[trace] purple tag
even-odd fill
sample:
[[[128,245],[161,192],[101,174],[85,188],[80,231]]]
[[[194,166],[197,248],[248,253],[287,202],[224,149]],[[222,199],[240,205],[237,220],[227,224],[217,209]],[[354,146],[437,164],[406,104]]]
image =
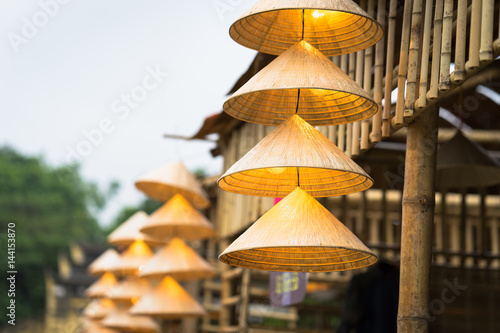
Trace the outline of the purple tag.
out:
[[[270,297],[271,305],[276,306],[286,306],[299,303],[304,299],[306,292],[308,280],[308,273],[286,272],[270,272]]]

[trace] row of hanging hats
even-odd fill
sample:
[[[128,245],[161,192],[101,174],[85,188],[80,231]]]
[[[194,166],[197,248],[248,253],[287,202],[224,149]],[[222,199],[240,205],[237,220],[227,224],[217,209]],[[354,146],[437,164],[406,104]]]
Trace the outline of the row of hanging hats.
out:
[[[88,297],[95,299],[84,311],[86,332],[98,332],[97,329],[133,332],[162,332],[157,320],[205,316],[206,312],[200,304],[177,282],[215,277],[216,273],[214,268],[180,239],[191,240],[205,239],[214,236],[213,225],[195,208],[206,208],[210,203],[198,182],[180,161],[162,167],[146,175],[136,182],[136,187],[150,197],[167,202],[149,216],[141,211],[134,214],[108,236],[108,242],[113,245],[127,248],[120,254],[112,248],[106,251],[89,266],[89,273],[101,277],[86,290]],[[154,248],[159,248],[155,253]]]
[[[351,0],[304,0],[300,1],[282,0],[261,0],[230,27],[230,35],[237,43],[258,51],[279,56],[258,73],[226,100],[223,106],[225,112],[238,119],[259,124],[278,126],[274,130],[230,168],[217,182],[223,190],[241,194],[285,198],[259,219],[218,257],[224,263],[248,268],[275,271],[321,272],[346,270],[364,267],[376,262],[376,256],[361,241],[314,198],[342,195],[367,190],[374,182],[360,167],[312,126],[342,124],[366,119],[377,112],[378,106],[366,92],[327,57],[355,52],[373,45],[383,37],[383,27]]]

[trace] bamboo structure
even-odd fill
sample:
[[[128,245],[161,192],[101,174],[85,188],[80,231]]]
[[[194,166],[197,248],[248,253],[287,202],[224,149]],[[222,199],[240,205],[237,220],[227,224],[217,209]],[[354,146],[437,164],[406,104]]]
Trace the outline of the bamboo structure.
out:
[[[430,47],[432,20],[433,1],[427,0],[425,4],[424,25],[422,47],[421,68],[420,80],[418,98],[415,107],[419,109],[425,108],[427,101],[426,96],[428,87]]]
[[[416,98],[418,65],[418,57],[420,50],[420,37],[422,29],[422,12],[423,0],[413,0],[413,7],[411,24],[410,39],[408,58],[407,83],[406,84],[406,93],[404,105],[404,112],[403,117],[406,118],[413,116],[414,104]]]
[[[374,100],[378,107],[377,113],[373,116],[372,129],[370,137],[371,142],[378,143],[382,138],[382,118],[383,110],[382,101],[384,92],[383,91],[384,57],[384,45],[385,39],[383,38],[375,47],[375,56],[374,79]],[[379,0],[377,8],[377,21],[383,26],[385,26],[386,4],[386,0]]]
[[[428,321],[425,317],[428,310],[428,299],[429,277],[431,258],[431,246],[432,224],[434,213],[434,183],[436,159],[436,150],[428,151],[421,149],[421,142],[430,137],[437,141],[436,132],[439,107],[434,107],[408,126],[408,130],[406,160],[413,163],[406,163],[403,199],[403,212],[401,242],[401,261],[400,292],[398,318],[398,333],[427,333]]]
[[[470,72],[478,69],[480,64],[479,56],[481,36],[481,24],[482,4],[482,0],[473,0],[472,3],[471,17],[469,45],[469,59],[466,63],[466,71]]]
[[[407,77],[408,63],[408,53],[410,41],[410,29],[412,8],[413,0],[404,1],[403,27],[402,30],[402,35],[400,57],[399,69],[398,78],[398,92],[396,104],[396,109],[395,116],[393,120],[395,125],[399,125],[403,124],[404,113],[405,93],[405,89]]]
[[[452,37],[453,15],[453,8],[454,0],[444,0],[442,27],[443,30],[441,48],[441,61],[440,66],[439,87],[438,85],[439,91],[445,91],[450,89],[450,68],[451,64],[452,44]]]
[[[455,83],[461,83],[465,78],[465,64],[466,42],[467,15],[467,0],[458,0],[457,11],[456,37],[455,54],[455,66],[454,71],[451,76],[451,80]]]
[[[493,52],[493,34],[494,12],[495,5],[493,0],[482,0],[482,10],[481,39],[480,54],[479,56],[482,63],[490,61],[494,59]]]
[[[388,53],[387,51],[386,65],[385,88],[384,98],[385,102],[383,114],[382,127],[382,137],[386,137],[390,136],[391,122],[391,114],[392,100],[391,96],[393,88],[392,87],[392,81],[394,62],[395,34],[396,26],[397,4],[397,0],[390,0],[390,4],[388,22],[387,45]]]
[[[427,99],[431,100],[435,100],[438,98],[439,88],[440,63],[439,59],[440,57],[442,33],[443,16],[443,12],[444,0],[436,0],[434,20],[433,50],[432,57],[432,66],[430,84],[430,88],[427,94]]]

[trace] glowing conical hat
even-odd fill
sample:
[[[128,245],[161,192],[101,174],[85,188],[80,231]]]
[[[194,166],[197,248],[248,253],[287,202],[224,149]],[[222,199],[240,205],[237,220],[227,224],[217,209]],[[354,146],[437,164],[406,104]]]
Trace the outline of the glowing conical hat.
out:
[[[123,245],[127,246],[131,244],[136,240],[143,240],[147,245],[152,246],[165,245],[165,242],[158,239],[153,236],[145,234],[139,231],[149,218],[149,217],[146,213],[142,211],[138,211],[112,232],[107,238],[108,243],[118,246]]]
[[[142,241],[137,240],[132,244],[122,253],[119,261],[112,267],[112,271],[116,274],[125,275],[132,275],[137,273],[147,261],[151,259],[153,255],[153,253],[149,247]]]
[[[101,326],[101,325],[98,321],[94,320],[87,320],[89,319],[83,321],[83,329],[82,333],[119,333],[119,331],[111,329]]]
[[[108,299],[99,299],[93,301],[86,306],[84,310],[83,315],[88,318],[95,319],[100,319],[108,315],[112,311],[116,308],[114,302]]]
[[[199,209],[203,209],[210,206],[210,202],[198,181],[195,178],[186,168],[181,161],[165,165],[141,177],[135,184],[137,188],[148,196],[154,199],[165,202],[169,200],[176,194],[181,194],[192,204]]]
[[[165,204],[150,215],[149,221],[140,229],[143,233],[154,235],[159,238],[163,239],[168,238],[178,237],[191,240],[208,238],[214,235],[213,225],[201,214],[188,203],[181,194],[177,194]]]
[[[254,269],[276,271],[321,272],[349,270],[369,266],[377,261],[376,256],[346,227],[327,210],[305,191],[298,188],[267,212],[239,237],[220,255],[219,260],[227,264]]]
[[[300,184],[301,189],[316,197],[343,195],[365,190],[372,186],[373,181],[360,167],[322,134],[298,116],[294,115],[268,135],[237,162],[219,179],[218,184],[224,190],[240,194],[275,197],[283,197],[290,193]]]
[[[216,276],[217,274],[214,268],[181,240],[175,237],[170,243],[158,252],[155,255],[150,261],[148,261],[141,271],[140,276],[151,278],[156,278],[168,275],[178,281],[195,280],[209,278]]]
[[[120,307],[106,316],[101,322],[102,326],[128,332],[153,333],[160,333],[161,331],[159,324],[150,317],[146,316],[133,316],[129,314],[127,308]]]
[[[371,97],[355,82],[331,61],[320,52],[306,42],[302,41],[296,44],[265,67],[226,100],[223,107],[225,112],[238,119],[249,122],[268,125],[278,125],[296,113],[312,125],[328,125],[348,123],[369,117],[377,111],[378,107]]]
[[[88,266],[88,272],[92,275],[101,275],[107,272],[111,271],[112,266],[113,266],[120,260],[120,256],[116,250],[112,249],[108,249],[96,259]]]
[[[113,273],[107,272],[102,276],[95,282],[86,290],[86,296],[91,298],[95,298],[104,297],[106,293],[118,284],[117,278]]]
[[[383,30],[379,23],[372,18],[352,1],[348,0],[261,0],[235,22],[230,29],[230,35],[234,40],[242,45],[264,53],[273,54],[280,54],[297,42],[304,39],[322,51],[325,55],[330,56],[350,53],[365,49],[379,41],[383,35]]]
[[[106,294],[107,298],[117,301],[121,301],[134,302],[140,298],[143,295],[151,291],[152,288],[149,282],[145,279],[134,276],[127,279],[122,282],[111,289],[110,288]]]
[[[167,276],[162,281],[153,291],[145,295],[130,309],[129,313],[136,315],[145,315],[169,319],[189,317],[201,317],[206,315],[206,313],[202,306],[194,299],[171,277]]]

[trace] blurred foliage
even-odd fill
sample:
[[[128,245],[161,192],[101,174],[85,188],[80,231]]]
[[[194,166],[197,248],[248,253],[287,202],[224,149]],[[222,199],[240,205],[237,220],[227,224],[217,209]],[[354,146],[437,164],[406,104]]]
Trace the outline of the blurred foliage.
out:
[[[87,240],[99,243],[104,241],[104,234],[93,215],[104,207],[106,201],[118,188],[118,184],[114,182],[104,196],[95,184],[84,181],[80,175],[78,166],[74,165],[58,167],[52,167],[45,164],[42,158],[24,156],[10,148],[4,146],[0,151],[0,248],[3,252],[0,266],[3,272],[7,272],[7,226],[9,222],[15,222],[16,246],[15,261],[17,273],[16,282],[16,320],[35,315],[45,308],[45,289],[44,270],[49,269],[57,270],[58,251],[67,250],[69,242],[75,240]],[[4,277],[0,283],[1,294],[0,307],[5,309],[7,305],[7,282]],[[0,320],[0,327],[9,318],[3,315]]]
[[[119,226],[135,213],[141,210],[148,214],[148,215],[152,213],[159,208],[162,204],[161,202],[157,201],[147,198],[141,203],[137,206],[128,206],[124,208],[119,212],[117,216],[110,225],[105,228],[105,234],[108,235]]]

